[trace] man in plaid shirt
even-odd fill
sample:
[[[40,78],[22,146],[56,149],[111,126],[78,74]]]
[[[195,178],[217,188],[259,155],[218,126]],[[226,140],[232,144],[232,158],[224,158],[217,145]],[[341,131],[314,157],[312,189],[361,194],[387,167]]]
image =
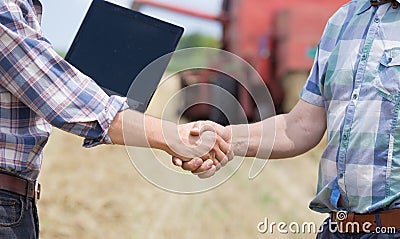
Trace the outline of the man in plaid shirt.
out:
[[[330,213],[330,217],[324,224],[318,238],[400,238],[400,149],[400,13],[399,0],[353,0],[339,9],[329,20],[321,39],[312,70],[298,103],[290,113],[274,117],[255,124],[219,127],[217,132],[227,140],[232,137],[231,143],[235,155],[254,156],[265,158],[285,158],[301,154],[316,146],[327,130],[327,144],[321,159],[320,164],[317,194],[310,204],[310,209],[323,213]],[[197,169],[175,158],[174,163],[188,170]],[[198,134],[199,130],[194,128],[192,134]],[[208,121],[202,124],[214,125]]]
[[[224,140],[212,133],[204,135],[201,145],[197,145],[198,137],[189,136],[191,124],[178,126],[170,122],[162,122],[158,119],[127,109],[126,98],[115,96],[110,97],[89,78],[63,60],[53,49],[49,42],[44,37],[40,29],[41,5],[38,0],[0,0],[0,159],[0,238],[37,238],[39,229],[35,201],[38,192],[35,185],[41,166],[43,149],[49,137],[51,125],[71,133],[84,137],[84,147],[91,147],[101,144],[124,144],[132,146],[149,147],[161,149],[171,154],[188,160],[200,156],[204,159],[213,158],[206,161],[213,167],[203,175],[212,175],[221,164],[225,164],[231,156],[227,157],[229,146]],[[202,164],[201,159],[193,163]],[[122,125],[126,134],[123,134]]]

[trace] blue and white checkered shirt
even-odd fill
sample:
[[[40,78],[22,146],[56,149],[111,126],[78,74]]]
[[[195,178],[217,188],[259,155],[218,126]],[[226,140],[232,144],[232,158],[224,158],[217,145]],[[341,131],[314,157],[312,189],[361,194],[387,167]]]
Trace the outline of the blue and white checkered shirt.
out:
[[[354,0],[339,9],[329,20],[320,43],[313,69],[301,94],[302,99],[312,104],[325,108],[327,117],[327,146],[321,158],[317,194],[310,206],[314,211],[327,212],[342,209],[359,213],[363,213],[395,207],[399,207],[400,199],[400,38],[400,8],[393,8],[390,3],[372,7],[369,0]],[[343,207],[337,204],[340,196],[344,199]]]
[[[119,111],[127,107],[125,98],[115,96],[109,97],[88,77],[81,73],[62,59],[53,49],[49,43],[43,36],[40,26],[41,5],[38,1],[26,0],[0,0],[0,152],[0,169],[15,173],[28,179],[35,180],[38,176],[42,159],[42,151],[48,139],[52,125],[61,129],[86,138],[84,145],[89,147],[104,143],[110,143],[107,133],[111,122]]]

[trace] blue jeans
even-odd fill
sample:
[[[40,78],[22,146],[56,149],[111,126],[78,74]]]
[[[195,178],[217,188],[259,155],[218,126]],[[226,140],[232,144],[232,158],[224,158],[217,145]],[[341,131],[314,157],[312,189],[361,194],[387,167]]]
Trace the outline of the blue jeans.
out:
[[[317,236],[317,239],[396,239],[400,238],[400,232],[398,229],[396,232],[392,233],[361,233],[355,234],[341,233],[337,232],[337,228],[333,225],[335,224],[330,223],[330,218],[329,218],[325,220],[325,221]]]
[[[31,199],[6,191],[0,190],[0,239],[38,239],[39,229],[39,225],[37,211],[36,206]]]

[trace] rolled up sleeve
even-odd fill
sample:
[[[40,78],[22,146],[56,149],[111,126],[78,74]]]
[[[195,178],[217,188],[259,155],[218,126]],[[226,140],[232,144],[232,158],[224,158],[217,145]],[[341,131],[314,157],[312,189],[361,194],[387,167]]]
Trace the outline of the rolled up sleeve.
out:
[[[0,9],[0,84],[33,111],[52,125],[65,131],[84,137],[84,146],[89,147],[104,143],[112,143],[107,133],[111,123],[118,112],[128,108],[126,98],[117,96],[108,96],[93,80],[76,69],[57,54],[50,44],[42,35],[39,28],[35,29],[33,24],[26,21],[23,11],[29,11],[30,9],[24,9],[24,4],[11,2],[6,4],[7,9]]]

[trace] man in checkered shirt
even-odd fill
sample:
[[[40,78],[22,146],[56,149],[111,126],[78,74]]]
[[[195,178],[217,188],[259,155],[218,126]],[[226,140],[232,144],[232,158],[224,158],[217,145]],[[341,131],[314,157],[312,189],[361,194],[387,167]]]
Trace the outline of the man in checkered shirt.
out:
[[[321,157],[317,193],[310,205],[310,209],[323,213],[330,213],[330,217],[324,224],[317,238],[400,238],[400,157],[400,15],[399,0],[353,0],[342,7],[329,19],[320,42],[311,73],[301,93],[301,98],[290,113],[276,116],[254,124],[229,126],[225,128],[219,127],[218,133],[226,139],[232,138],[231,143],[235,155],[250,156],[264,158],[283,158],[292,157],[306,152],[318,144],[327,130],[327,145]],[[197,169],[175,158],[174,163],[188,170]],[[194,128],[192,134],[199,134],[198,128]],[[195,127],[207,124],[214,125],[209,122],[204,122]]]
[[[38,238],[39,227],[35,203],[38,195],[36,182],[41,166],[43,149],[48,139],[52,126],[83,137],[85,147],[91,147],[101,144],[120,144],[161,149],[171,154],[188,160],[201,156],[212,168],[202,175],[212,175],[216,169],[233,157],[228,155],[229,144],[213,133],[203,135],[201,144],[189,143],[198,141],[199,137],[190,136],[191,124],[178,126],[171,122],[167,122],[127,109],[126,98],[115,96],[110,97],[89,78],[63,60],[55,51],[43,35],[40,26],[42,8],[39,0],[0,0],[0,160],[0,238],[14,239]],[[201,164],[203,161],[199,159],[193,163]],[[122,130],[124,126],[125,136]]]

